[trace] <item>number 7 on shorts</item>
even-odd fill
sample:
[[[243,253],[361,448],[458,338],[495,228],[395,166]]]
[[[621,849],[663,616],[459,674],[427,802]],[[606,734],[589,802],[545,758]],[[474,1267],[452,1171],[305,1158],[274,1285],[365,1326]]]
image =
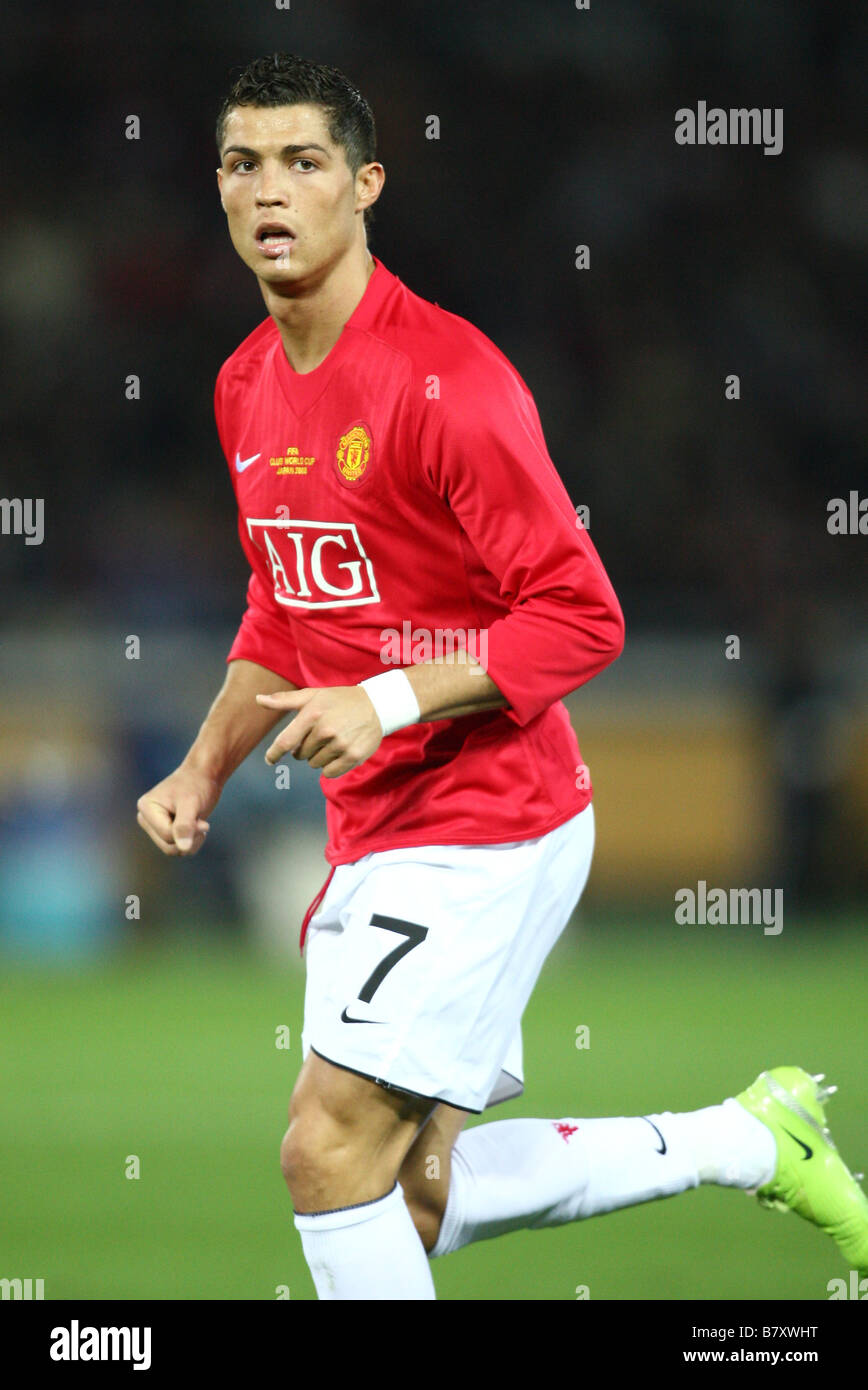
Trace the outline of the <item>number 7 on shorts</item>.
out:
[[[369,1003],[391,969],[406,955],[425,940],[429,929],[418,924],[374,912],[371,917],[370,924],[396,933],[407,938],[382,959],[367,980],[358,995],[359,1000]]]

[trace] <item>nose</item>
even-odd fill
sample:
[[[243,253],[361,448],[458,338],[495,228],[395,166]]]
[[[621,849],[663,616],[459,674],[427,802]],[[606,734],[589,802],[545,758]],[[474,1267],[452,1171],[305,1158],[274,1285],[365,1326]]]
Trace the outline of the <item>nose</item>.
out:
[[[286,195],[282,186],[281,171],[269,162],[264,162],[259,177],[256,198],[258,203],[263,205],[286,204]]]

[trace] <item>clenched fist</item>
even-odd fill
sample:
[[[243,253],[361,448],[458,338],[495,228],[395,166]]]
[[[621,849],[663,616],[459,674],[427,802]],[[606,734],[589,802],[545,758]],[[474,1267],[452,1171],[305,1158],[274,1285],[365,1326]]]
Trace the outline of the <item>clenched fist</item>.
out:
[[[222,789],[218,783],[204,774],[187,769],[183,765],[140,798],[137,804],[137,822],[163,853],[169,856],[193,855],[201,848],[209,829],[207,817],[216,805]]]

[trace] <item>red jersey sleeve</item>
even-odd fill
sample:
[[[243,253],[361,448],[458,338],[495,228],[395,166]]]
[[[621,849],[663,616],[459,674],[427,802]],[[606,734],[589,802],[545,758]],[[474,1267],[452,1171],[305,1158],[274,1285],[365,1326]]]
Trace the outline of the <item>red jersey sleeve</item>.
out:
[[[474,643],[470,652],[480,660],[510,706],[503,712],[522,727],[564,696],[591,679],[619,656],[624,646],[624,620],[616,595],[586,529],[577,524],[576,512],[548,454],[536,407],[527,387],[505,358],[491,358],[441,380],[441,399],[422,401],[419,431],[422,470],[452,513],[485,567],[493,574],[510,612],[489,625],[486,655]]]

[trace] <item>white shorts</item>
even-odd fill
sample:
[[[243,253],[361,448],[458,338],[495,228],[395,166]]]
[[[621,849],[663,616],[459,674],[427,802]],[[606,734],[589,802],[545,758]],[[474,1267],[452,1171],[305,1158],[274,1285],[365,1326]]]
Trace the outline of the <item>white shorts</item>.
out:
[[[565,927],[588,879],[595,840],[593,805],[541,837],[507,844],[427,846],[372,853],[336,869],[319,909],[310,921],[305,946],[307,971],[302,1049],[305,1059],[310,1049],[330,1062],[367,1077],[383,1087],[434,1099],[474,1112],[521,1094],[524,1086],[520,1021],[545,959]]]

